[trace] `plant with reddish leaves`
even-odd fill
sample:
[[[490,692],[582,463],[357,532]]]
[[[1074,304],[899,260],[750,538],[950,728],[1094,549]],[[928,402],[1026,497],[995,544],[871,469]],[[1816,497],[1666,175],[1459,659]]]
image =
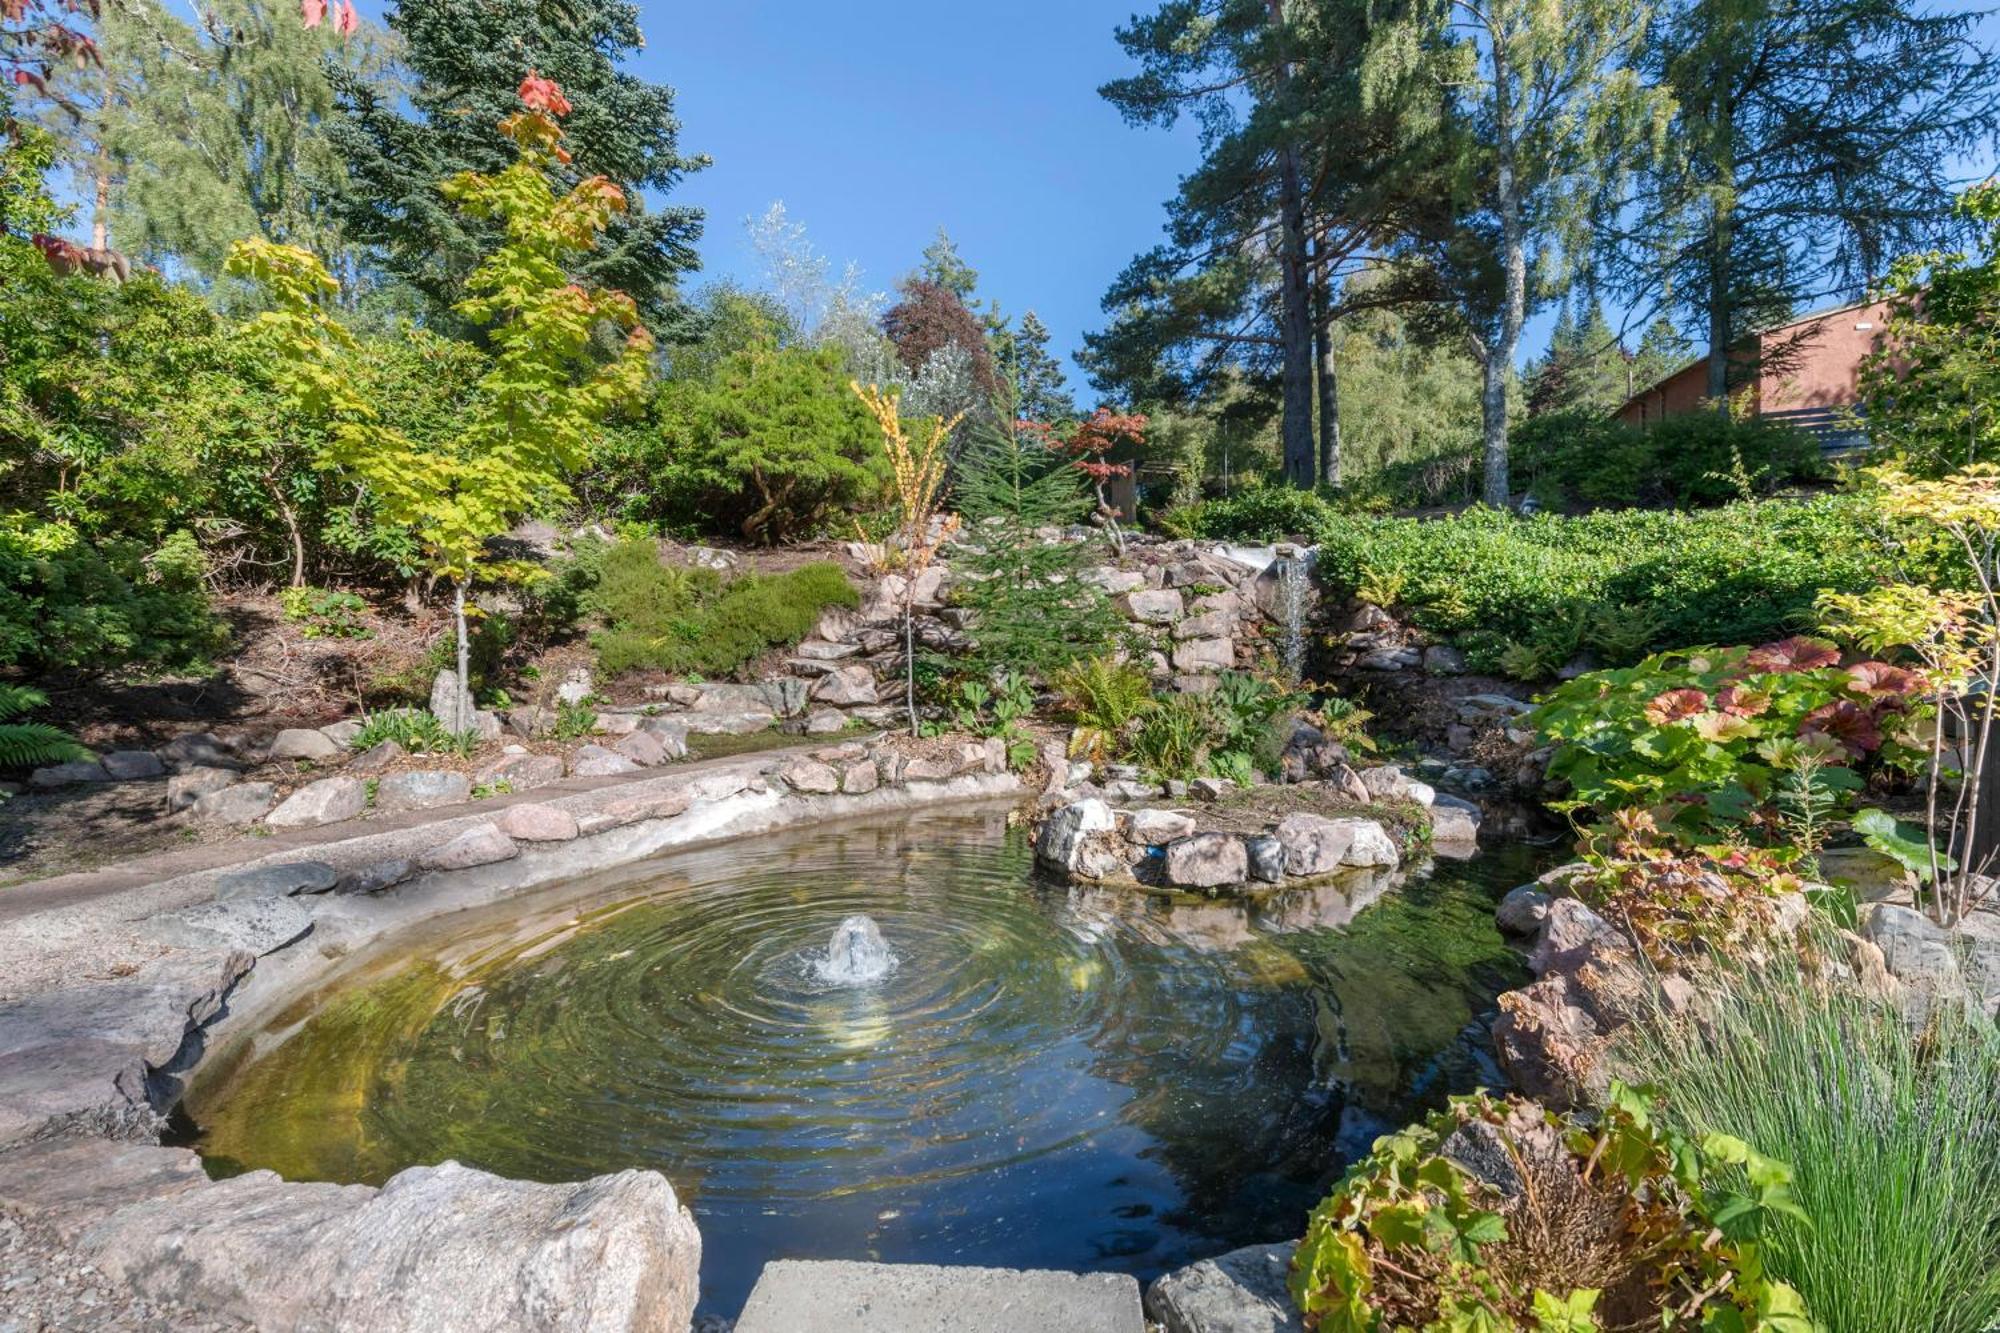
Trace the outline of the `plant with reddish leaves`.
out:
[[[1753,648],[1705,649],[1657,655],[1632,667],[1586,674],[1548,694],[1533,719],[1542,739],[1558,746],[1549,774],[1570,784],[1570,795],[1556,809],[1605,815],[1627,808],[1651,811],[1663,826],[1749,828],[1782,835],[1783,796],[1808,772],[1814,790],[1844,800],[1882,770],[1914,770],[1926,749],[1929,714],[1917,674],[1876,660],[1841,667],[1839,650],[1824,641],[1797,637]]]
[[[1097,520],[1105,526],[1122,552],[1122,539],[1116,522],[1117,514],[1104,489],[1110,479],[1132,475],[1132,464],[1110,462],[1109,455],[1121,446],[1143,444],[1148,418],[1142,414],[1118,414],[1101,405],[1089,416],[1073,424],[1066,436],[1053,424],[1026,420],[1017,423],[1017,430],[1050,451],[1070,458],[1070,465],[1091,481],[1097,503]]]

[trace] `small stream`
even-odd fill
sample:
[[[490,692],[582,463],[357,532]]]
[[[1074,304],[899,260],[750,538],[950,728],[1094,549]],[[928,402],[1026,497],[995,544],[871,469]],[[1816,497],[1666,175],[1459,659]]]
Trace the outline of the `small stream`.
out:
[[[214,1062],[187,1100],[192,1141],[217,1175],[269,1167],[290,1178],[380,1182],[404,1167],[450,1158],[512,1176],[559,1182],[632,1166],[662,1170],[693,1210],[704,1236],[703,1311],[733,1315],[769,1258],[827,1257],[1157,1273],[1237,1245],[1292,1236],[1331,1180],[1377,1136],[1452,1093],[1498,1082],[1484,1035],[1496,995],[1525,976],[1492,924],[1492,903],[1538,868],[1526,851],[1391,879],[1360,877],[1242,905],[1055,886],[1034,879],[1028,842],[997,813],[979,810],[836,826],[721,846],[446,921],[367,959]],[[878,929],[894,963],[828,979],[829,951],[863,914]]]

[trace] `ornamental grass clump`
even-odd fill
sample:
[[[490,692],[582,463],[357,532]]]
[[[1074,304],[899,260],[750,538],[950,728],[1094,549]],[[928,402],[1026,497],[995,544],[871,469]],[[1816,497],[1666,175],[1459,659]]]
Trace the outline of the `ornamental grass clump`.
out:
[[[1774,1217],[1763,1238],[1763,1258],[1771,1273],[1797,1289],[1826,1333],[1979,1333],[2000,1325],[2000,1034],[1981,1016],[1939,1009],[1927,1026],[1911,1027],[1894,1007],[1812,980],[1789,954],[1759,968],[1734,967],[1701,988],[1705,1001],[1695,1013],[1654,1012],[1626,1030],[1620,1055],[1627,1071],[1673,1089],[1668,1115],[1683,1132],[1737,1135],[1786,1160],[1794,1170],[1793,1192],[1811,1223],[1792,1215]]]
[[[1310,1328],[1322,1333],[1610,1333],[1627,1330],[1703,1330],[1709,1333],[1812,1333],[1799,1293],[1766,1273],[1759,1238],[1775,1218],[1802,1219],[1785,1166],[1729,1135],[1710,1134],[1697,1141],[1662,1122],[1650,1094],[1615,1083],[1608,1106],[1594,1124],[1555,1115],[1532,1103],[1480,1094],[1458,1099],[1424,1123],[1382,1139],[1312,1214],[1293,1263],[1289,1287]]]

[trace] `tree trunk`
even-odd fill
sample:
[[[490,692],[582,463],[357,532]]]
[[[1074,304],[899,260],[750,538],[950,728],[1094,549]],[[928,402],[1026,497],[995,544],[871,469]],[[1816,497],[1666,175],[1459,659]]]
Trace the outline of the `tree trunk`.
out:
[[[1716,252],[1711,256],[1708,302],[1708,349],[1706,393],[1715,411],[1726,420],[1732,415],[1729,400],[1730,338],[1731,316],[1727,250],[1729,242],[1726,238],[1728,224],[1719,208],[1715,237]]]
[[[1315,481],[1312,409],[1314,375],[1313,364],[1313,329],[1301,183],[1296,153],[1288,147],[1281,154],[1280,182],[1282,273],[1281,340],[1283,352],[1282,395],[1282,455],[1285,480],[1293,486],[1309,490]]]
[[[1711,113],[1710,173],[1711,226],[1709,263],[1707,395],[1725,421],[1730,417],[1729,379],[1733,317],[1733,193],[1735,177],[1733,143],[1733,107],[1725,85],[1714,88],[1715,103]]]
[[[293,508],[275,479],[267,477],[265,483],[287,531],[292,557],[290,587],[305,587],[305,574],[306,554],[302,531]]]
[[[469,678],[469,640],[465,610],[466,580],[462,577],[454,581],[454,619],[456,638],[456,657],[458,684],[457,717],[446,722],[449,729],[464,730],[470,728],[473,706]]]
[[[1504,287],[1497,337],[1487,354],[1482,389],[1482,420],[1485,475],[1483,499],[1490,507],[1506,508],[1511,496],[1507,430],[1507,381],[1513,366],[1525,317],[1527,262],[1512,117],[1512,72],[1507,44],[1496,29],[1489,53],[1492,60],[1496,157],[1495,203],[1500,216]]]
[[[108,248],[108,223],[110,188],[109,168],[101,153],[93,165],[93,178],[92,247],[101,251]]]
[[[1330,295],[1323,292],[1321,309],[1316,331],[1318,374],[1318,480],[1326,487],[1337,489],[1341,486],[1341,433],[1339,412],[1337,372],[1333,337],[1334,326],[1330,311]]]
[[[905,699],[910,735],[915,738],[919,733],[919,722],[915,698],[914,623],[915,575],[906,574],[907,584],[904,597]]]

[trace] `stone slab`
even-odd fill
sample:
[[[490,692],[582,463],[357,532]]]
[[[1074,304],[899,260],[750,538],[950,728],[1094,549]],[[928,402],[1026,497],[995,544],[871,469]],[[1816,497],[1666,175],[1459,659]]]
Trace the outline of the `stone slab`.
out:
[[[1145,1333],[1138,1283],[1130,1275],[857,1262],[784,1260],[767,1263],[735,1327],[735,1333],[799,1333],[820,1329],[845,1333],[1025,1333],[1026,1329],[1066,1333]]]
[[[1295,1242],[1245,1247],[1156,1278],[1145,1293],[1145,1312],[1168,1333],[1304,1333],[1305,1325],[1288,1292],[1287,1279]]]

